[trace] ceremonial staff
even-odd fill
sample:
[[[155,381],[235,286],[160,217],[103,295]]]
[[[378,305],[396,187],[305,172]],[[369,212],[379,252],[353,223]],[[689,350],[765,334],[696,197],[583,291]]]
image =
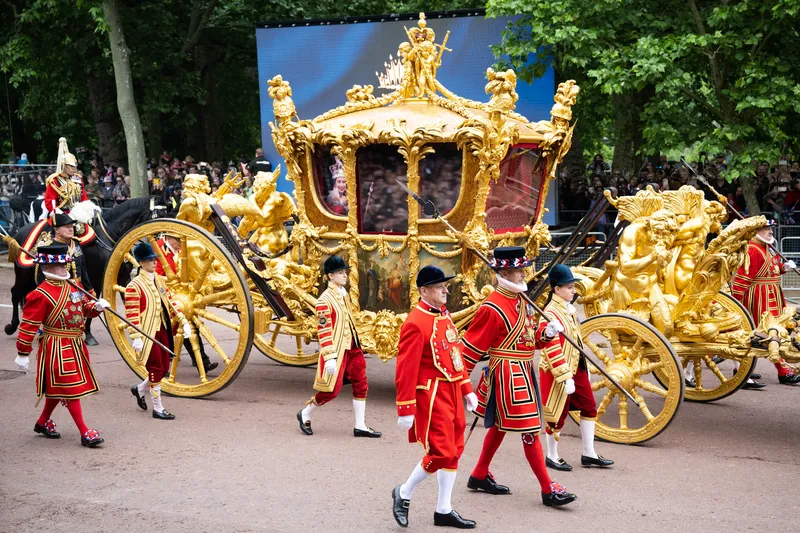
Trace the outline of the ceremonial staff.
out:
[[[687,163],[683,157],[681,157],[681,161],[694,175],[696,179],[708,187],[711,191],[720,201],[737,219],[742,220],[747,219],[744,215],[728,202],[727,198],[722,195],[709,184],[705,176],[699,174]],[[786,262],[790,260],[784,256],[773,243],[771,244],[765,242],[772,252]],[[796,273],[800,274],[800,268],[791,269]]]
[[[109,311],[119,319],[151,341],[165,350],[172,356],[176,356],[176,354],[166,346],[154,338],[150,336],[123,316],[110,307],[105,310]],[[64,281],[66,281],[69,285],[82,293],[91,300],[96,302],[100,301],[97,297],[88,292],[78,285],[74,283],[70,278]],[[1,239],[4,241],[10,246],[12,241],[17,244],[15,240],[8,234],[4,228],[0,224],[0,230],[4,234]],[[35,259],[36,255],[32,252],[20,246],[19,245],[19,250],[30,257]]]
[[[459,240],[463,240],[463,244],[482,261],[488,265],[491,265],[491,261],[479,251],[469,245],[471,244],[465,235],[457,230],[446,220],[441,216],[438,210],[430,199],[424,199],[409,189],[406,184],[398,179],[397,181],[403,189],[423,207],[423,213],[427,215],[430,213],[433,217],[441,221]],[[639,402],[621,385],[604,370],[598,363],[594,361],[593,357],[586,348],[573,339],[566,332],[562,331],[558,333],[570,344],[594,367],[614,386],[638,407],[640,406]],[[520,293],[520,297],[533,309],[536,314],[545,320],[552,320],[535,303],[526,293]]]

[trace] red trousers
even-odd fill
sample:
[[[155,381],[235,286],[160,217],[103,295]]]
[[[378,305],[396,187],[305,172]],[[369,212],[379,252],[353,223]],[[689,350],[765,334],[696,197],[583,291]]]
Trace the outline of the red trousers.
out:
[[[170,356],[168,352],[153,342],[145,367],[148,372],[148,380],[152,383],[159,383],[170,369]],[[170,346],[170,339],[166,329],[162,326],[154,336],[154,338],[166,346]]]
[[[466,424],[460,382],[450,382],[440,379],[429,382],[429,389],[418,388],[416,396],[417,411],[415,416],[414,425],[409,432],[409,441],[422,444],[426,452],[421,464],[424,470],[432,474],[440,469],[453,470],[457,469],[459,460],[464,450],[464,435]]]
[[[313,400],[317,405],[322,405],[336,398],[340,393],[345,375],[351,381],[354,399],[366,399],[368,390],[368,384],[366,374],[366,363],[362,349],[357,347],[344,352],[337,379],[334,389],[330,392],[317,392]]]
[[[589,375],[583,366],[579,365],[577,370],[573,378],[575,383],[575,392],[567,397],[566,403],[556,424],[548,423],[547,432],[560,431],[563,427],[569,411],[579,410],[582,419],[595,419],[597,416],[597,411],[596,404],[590,382]],[[540,372],[540,383],[548,382],[548,386],[542,389],[549,391],[549,384],[552,380],[552,376],[550,373]],[[545,397],[542,401],[546,402]]]

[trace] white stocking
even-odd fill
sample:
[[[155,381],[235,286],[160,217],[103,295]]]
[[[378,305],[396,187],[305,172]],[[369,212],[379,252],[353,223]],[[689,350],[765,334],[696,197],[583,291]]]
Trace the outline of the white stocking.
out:
[[[558,445],[554,434],[549,433],[545,431],[546,447],[547,447],[546,454],[551,461],[558,462],[560,457],[558,453]]]
[[[457,471],[450,471],[441,469],[437,471],[437,478],[439,487],[438,494],[437,513],[448,514],[452,511],[451,499],[453,486],[454,486],[457,474]]]
[[[430,475],[428,472],[423,469],[421,463],[418,463],[406,482],[400,488],[400,494],[401,498],[410,500],[416,487]]]
[[[149,387],[149,381],[146,377],[137,387],[139,393],[142,397],[145,394]]]
[[[580,429],[583,447],[583,455],[592,458],[599,458],[594,448],[594,440],[596,420],[590,420],[580,419]]]
[[[317,407],[315,403],[311,400],[301,412],[301,416],[304,423],[311,421],[311,414],[315,407]]]
[[[361,430],[366,430],[370,429],[365,425],[365,409],[366,399],[353,399],[353,406],[355,418],[355,428]]]
[[[153,410],[160,413],[164,411],[164,409],[162,402],[160,382],[159,384],[150,385],[150,390],[153,401]]]

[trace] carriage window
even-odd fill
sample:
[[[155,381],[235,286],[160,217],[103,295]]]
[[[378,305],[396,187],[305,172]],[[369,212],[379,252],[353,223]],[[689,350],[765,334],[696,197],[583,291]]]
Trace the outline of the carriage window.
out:
[[[462,154],[455,143],[438,143],[433,145],[435,152],[426,156],[420,163],[420,195],[431,199],[442,215],[452,210],[458,199],[461,186],[462,174]]]
[[[536,163],[540,160],[538,150],[533,146],[515,146],[509,150],[500,167],[500,177],[497,182],[490,182],[490,188],[486,208],[486,224],[497,233],[503,233],[521,230],[524,225],[531,223],[537,213],[542,182],[542,168]]]
[[[357,172],[359,188],[360,220],[360,233],[406,234],[408,226],[408,198],[406,192],[397,184],[396,179],[405,182],[407,178],[407,165],[395,146],[386,145],[370,145],[359,149],[357,153]]]
[[[316,191],[323,206],[331,215],[348,216],[349,208],[347,196],[347,182],[344,172],[344,168],[339,157],[332,154],[329,146],[315,146],[315,152],[314,163],[315,167],[314,171]]]

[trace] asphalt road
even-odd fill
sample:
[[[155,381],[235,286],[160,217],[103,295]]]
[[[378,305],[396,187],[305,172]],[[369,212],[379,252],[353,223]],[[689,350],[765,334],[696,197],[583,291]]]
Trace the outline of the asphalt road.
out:
[[[254,349],[245,369],[233,385],[209,399],[165,398],[165,406],[179,417],[174,422],[159,421],[137,408],[128,388],[137,380],[114,349],[106,332],[95,331],[101,345],[90,350],[94,368],[103,390],[83,401],[86,422],[101,431],[107,443],[100,449],[85,449],[65,408],[58,407],[54,415],[62,440],[47,440],[31,431],[37,416],[34,375],[14,372],[14,337],[0,336],[0,531],[67,531],[204,532],[399,531],[391,516],[391,489],[405,479],[421,456],[421,448],[407,443],[394,414],[394,364],[368,357],[369,397],[366,422],[384,433],[382,440],[354,439],[349,386],[338,400],[315,411],[313,438],[299,433],[295,415],[311,394],[312,370],[276,365]],[[762,362],[758,367],[769,387],[762,391],[742,391],[716,404],[684,404],[673,424],[653,442],[634,447],[597,443],[598,451],[618,463],[608,471],[577,469],[553,477],[579,496],[579,501],[561,510],[546,509],[540,503],[538,486],[523,456],[519,437],[508,436],[491,467],[496,478],[513,489],[508,497],[469,493],[465,483],[479,453],[484,430],[477,429],[463,456],[453,502],[462,516],[476,520],[480,531],[515,532],[546,531],[797,531],[798,451],[800,447],[800,389],[778,385],[774,368]],[[415,492],[409,531],[433,531],[432,516],[436,500],[436,482],[432,477]],[[562,435],[561,454],[568,461],[579,464],[581,448],[577,426],[569,422]],[[0,270],[0,322],[7,323],[11,270]]]

